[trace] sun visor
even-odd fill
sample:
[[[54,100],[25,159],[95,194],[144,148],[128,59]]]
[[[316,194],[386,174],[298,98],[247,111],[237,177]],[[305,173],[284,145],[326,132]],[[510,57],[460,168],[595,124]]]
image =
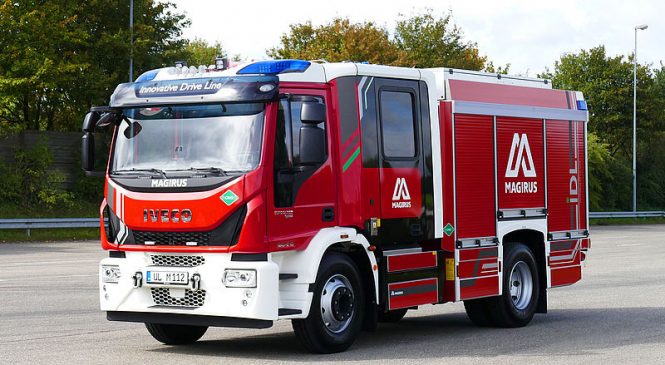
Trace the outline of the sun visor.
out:
[[[264,76],[244,76],[197,78],[125,83],[118,86],[111,98],[110,107],[125,107],[153,105],[226,102],[258,102],[274,100],[278,95],[278,76],[266,75]]]

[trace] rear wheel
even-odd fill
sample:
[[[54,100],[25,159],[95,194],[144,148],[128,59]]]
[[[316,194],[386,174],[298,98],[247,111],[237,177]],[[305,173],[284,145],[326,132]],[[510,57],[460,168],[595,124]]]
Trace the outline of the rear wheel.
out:
[[[483,299],[466,300],[464,303],[465,310],[469,318],[475,325],[483,327],[489,326],[493,325],[493,321],[490,312],[491,308],[487,298],[481,298]]]
[[[401,320],[406,314],[408,310],[407,308],[403,308],[403,309],[392,310],[385,312],[379,312],[378,315],[378,320],[379,322],[388,323],[397,322]]]
[[[527,246],[517,243],[509,246],[505,255],[504,263],[503,282],[503,294],[499,297],[494,298],[494,308],[490,312],[494,322],[497,326],[506,327],[521,327],[527,325],[532,319],[535,313],[539,297],[539,280],[537,267],[535,258]]]
[[[173,325],[165,324],[145,323],[145,325],[151,335],[158,341],[168,345],[182,345],[194,343],[204,335],[208,328],[209,327],[203,326]]]
[[[363,318],[365,299],[360,275],[358,269],[348,256],[333,251],[324,256],[318,272],[311,306],[308,317],[304,319],[292,320],[292,325],[297,338],[310,351],[320,353],[331,353],[344,351],[354,342],[360,331]]]

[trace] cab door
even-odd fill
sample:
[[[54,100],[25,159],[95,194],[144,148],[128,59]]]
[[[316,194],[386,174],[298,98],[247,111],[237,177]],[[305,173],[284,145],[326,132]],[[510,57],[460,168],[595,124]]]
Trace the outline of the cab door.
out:
[[[326,120],[319,124],[304,123],[301,119],[301,111],[305,103],[315,103],[327,106],[326,91],[306,90],[301,91],[295,90],[280,97],[276,121],[273,145],[274,153],[272,164],[273,175],[272,188],[268,193],[268,236],[273,250],[284,250],[302,247],[322,228],[336,226],[337,218],[335,212],[336,184],[333,174],[330,149],[330,129],[328,125],[330,110],[326,112]],[[305,157],[305,146],[313,141],[304,140],[321,134],[325,137],[320,142],[325,154],[318,162]]]
[[[379,230],[379,240],[384,244],[412,243],[425,238],[423,198],[423,177],[424,173],[422,119],[419,84],[416,80],[377,79],[375,88],[377,105],[378,133],[379,179],[381,226]]]

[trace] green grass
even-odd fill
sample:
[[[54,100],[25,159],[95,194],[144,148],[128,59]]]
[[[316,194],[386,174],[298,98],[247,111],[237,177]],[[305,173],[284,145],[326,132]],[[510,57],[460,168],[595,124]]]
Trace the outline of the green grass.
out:
[[[613,225],[626,225],[649,224],[665,224],[665,217],[651,217],[647,218],[614,218],[590,219],[590,225],[604,226]]]
[[[0,243],[21,242],[39,241],[41,242],[64,241],[94,240],[98,240],[100,236],[99,228],[81,228],[79,229],[30,229],[30,236],[27,235],[27,231],[24,229],[16,229],[0,230]]]

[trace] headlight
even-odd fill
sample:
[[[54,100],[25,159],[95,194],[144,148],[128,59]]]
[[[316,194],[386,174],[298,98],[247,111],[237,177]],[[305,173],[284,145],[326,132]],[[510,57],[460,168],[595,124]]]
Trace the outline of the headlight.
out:
[[[121,275],[120,269],[118,265],[102,265],[101,270],[102,282],[105,283],[118,283],[119,279]]]
[[[257,280],[256,279],[257,274],[255,270],[248,270],[230,269],[226,269],[224,273],[222,281],[226,287],[245,288],[252,288],[256,287]]]

